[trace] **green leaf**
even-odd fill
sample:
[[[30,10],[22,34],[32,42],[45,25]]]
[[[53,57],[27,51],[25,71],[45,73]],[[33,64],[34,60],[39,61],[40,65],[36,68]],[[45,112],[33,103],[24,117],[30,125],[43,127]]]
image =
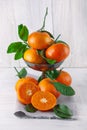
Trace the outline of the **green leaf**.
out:
[[[26,69],[24,68],[22,68],[20,72],[19,71],[18,76],[22,78],[25,77],[26,77],[27,73]]]
[[[43,59],[44,58],[47,62],[47,63],[51,64],[51,65],[57,62],[56,61],[56,60],[49,59],[44,56],[44,50],[37,50],[39,55],[41,55]]]
[[[12,43],[8,46],[7,53],[13,53],[17,51],[19,47],[20,48],[22,46],[22,42],[14,42]]]
[[[58,82],[52,82],[53,85],[54,83],[55,88],[62,94],[66,96],[71,96],[75,95],[75,92],[73,88],[69,86],[67,86]]]
[[[53,109],[54,112],[58,117],[63,118],[71,118],[71,117],[73,114],[70,108],[67,106],[63,104],[60,104],[56,105]]]
[[[33,113],[37,111],[37,109],[32,106],[34,105],[30,104],[27,104],[25,107],[26,111],[29,112]]]
[[[42,74],[38,79],[38,82],[40,82],[43,78]]]
[[[21,40],[26,41],[27,41],[29,33],[28,29],[25,25],[21,24],[19,25],[18,26],[18,34]]]
[[[58,72],[55,68],[54,70],[49,70],[45,72],[46,76],[47,77],[52,79],[56,79],[58,77],[59,71]]]
[[[51,65],[56,63],[56,60],[52,60],[52,59],[45,58],[47,62],[47,63],[51,64]]]
[[[23,44],[20,48],[19,47],[16,53],[14,58],[16,59],[14,60],[18,60],[22,58],[24,53],[27,48],[27,47],[28,46]]]
[[[54,39],[54,37],[49,31],[45,30],[41,30],[40,32],[44,32],[48,33],[50,37]]]
[[[22,68],[19,72],[16,67],[14,67],[17,73],[17,75],[19,78],[23,78],[26,77],[27,73],[27,70],[24,68]]]

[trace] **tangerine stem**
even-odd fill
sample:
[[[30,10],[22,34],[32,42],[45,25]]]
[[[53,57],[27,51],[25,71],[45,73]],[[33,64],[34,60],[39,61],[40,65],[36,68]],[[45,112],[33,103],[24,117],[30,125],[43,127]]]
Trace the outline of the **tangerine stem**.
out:
[[[61,35],[60,33],[55,40],[56,43],[57,41]]]
[[[16,67],[13,68],[16,70],[17,74],[18,77],[21,78],[19,75],[19,72]]]
[[[42,27],[38,30],[41,31],[44,29],[45,25],[46,17],[48,14],[48,8],[47,6],[44,18]]]

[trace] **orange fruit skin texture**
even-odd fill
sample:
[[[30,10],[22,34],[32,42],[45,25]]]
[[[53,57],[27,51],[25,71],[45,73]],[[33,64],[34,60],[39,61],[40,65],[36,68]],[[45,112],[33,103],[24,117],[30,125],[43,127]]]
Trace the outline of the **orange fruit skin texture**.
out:
[[[62,61],[66,59],[70,52],[70,49],[68,45],[63,43],[58,43],[54,44],[47,48],[46,52],[45,53],[46,57],[50,59],[56,60],[56,62],[58,62]]]
[[[34,78],[30,76],[27,76],[27,77],[19,79],[16,84],[15,87],[16,92],[17,90],[17,88],[21,86],[23,84],[27,82],[30,83],[28,82],[33,82],[37,85],[38,85],[38,81]]]
[[[39,90],[37,85],[32,82],[24,82],[24,83],[20,85],[17,89],[17,96],[19,101],[23,104],[30,104],[31,102],[31,98],[34,93]]]
[[[68,86],[70,86],[72,82],[72,78],[70,74],[69,73],[65,71],[61,71],[61,72],[57,78],[56,77],[56,81],[57,81]]]
[[[47,91],[45,92],[39,91],[37,92],[32,96],[31,101],[32,105],[37,109],[42,111],[46,111],[52,109],[56,104],[57,100],[55,96],[51,93]],[[45,98],[45,102],[44,100]]]
[[[33,48],[29,49],[24,52],[24,56],[23,56],[25,61],[37,64],[40,64],[45,62],[43,58],[39,55],[36,49],[31,49]]]
[[[48,33],[44,32],[35,32],[31,33],[28,37],[28,42],[29,46],[30,46],[35,49],[40,49],[40,50],[48,48],[52,43],[52,40]]]
[[[47,78],[46,78],[42,80],[41,80],[38,85],[41,91],[45,92],[48,91],[52,93],[54,96],[55,94],[56,99],[57,98],[60,96],[60,92],[57,91],[55,87],[51,82],[51,79]]]

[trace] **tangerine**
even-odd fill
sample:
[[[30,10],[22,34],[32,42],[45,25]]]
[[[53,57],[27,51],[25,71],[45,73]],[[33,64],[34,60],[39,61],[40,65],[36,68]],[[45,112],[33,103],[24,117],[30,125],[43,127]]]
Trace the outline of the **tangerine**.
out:
[[[52,39],[48,33],[44,32],[35,32],[31,33],[28,37],[28,42],[29,46],[30,46],[35,49],[40,49],[40,50],[48,48],[52,43],[53,40]]]
[[[60,96],[60,92],[57,91],[55,87],[51,82],[52,82],[52,80],[48,78],[44,78],[44,79],[40,81],[38,85],[41,91],[45,92],[48,91],[55,95],[56,99],[57,98]]]
[[[66,59],[70,52],[70,49],[68,45],[63,43],[55,43],[57,44],[53,44],[49,47],[47,49],[45,53],[46,57],[50,59],[56,60],[56,62],[60,62],[64,60],[65,60],[65,57]]]
[[[70,86],[72,82],[72,78],[70,74],[69,73],[65,71],[61,71],[57,78],[56,77],[56,81],[57,81],[68,86]]]
[[[37,64],[40,64],[45,62],[43,58],[39,55],[36,49],[33,49],[31,48],[27,50],[24,52],[24,59],[25,61]]]

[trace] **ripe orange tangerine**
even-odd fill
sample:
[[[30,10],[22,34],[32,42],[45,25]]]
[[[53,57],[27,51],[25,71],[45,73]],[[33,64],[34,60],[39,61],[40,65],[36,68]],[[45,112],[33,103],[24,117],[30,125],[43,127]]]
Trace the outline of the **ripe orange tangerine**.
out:
[[[51,82],[52,82],[52,80],[48,78],[44,78],[44,79],[40,81],[38,85],[41,91],[45,92],[48,91],[52,93],[54,96],[55,94],[56,99],[57,98],[60,96],[60,92],[57,91],[55,87]]]
[[[45,53],[46,57],[50,59],[56,60],[56,62],[59,62],[65,60],[68,56],[70,52],[70,49],[68,45],[63,43],[55,43],[57,44],[53,44],[49,47],[47,49]]]
[[[48,33],[44,32],[35,32],[31,33],[28,37],[28,42],[29,46],[30,46],[35,49],[40,49],[40,50],[48,48],[52,43],[53,40],[52,39],[49,35]]]
[[[72,78],[70,74],[69,73],[65,71],[61,71],[59,75],[56,79],[56,81],[57,81],[68,86],[70,86],[72,82]]]
[[[37,64],[40,64],[45,62],[43,58],[39,55],[36,49],[31,49],[33,48],[26,50],[24,53],[24,59],[25,61]]]
[[[37,109],[42,111],[46,111],[52,109],[56,104],[57,100],[55,96],[51,93],[46,91],[46,92],[39,91],[37,92],[32,96],[31,101],[32,105]]]

